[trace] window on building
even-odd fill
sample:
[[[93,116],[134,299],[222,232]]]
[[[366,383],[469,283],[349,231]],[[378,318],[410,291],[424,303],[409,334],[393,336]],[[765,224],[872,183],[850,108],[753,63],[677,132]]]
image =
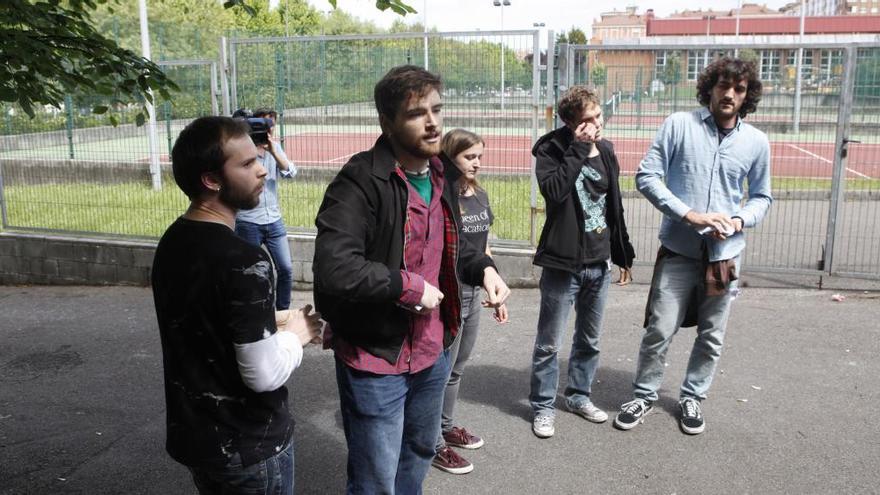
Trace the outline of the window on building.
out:
[[[780,77],[780,52],[777,50],[761,50],[761,65],[760,67],[761,79],[765,81],[777,81]]]
[[[802,54],[801,73],[804,80],[810,79],[812,77],[813,69],[813,50],[809,49],[804,49]],[[797,61],[797,49],[792,49],[787,52],[786,65],[795,69]]]
[[[699,74],[708,64],[708,50],[688,50],[687,79],[692,81],[697,80]]]
[[[653,79],[662,79],[666,65],[668,56],[667,51],[663,50],[655,52],[655,56],[654,73]]]
[[[820,51],[820,78],[824,81],[830,81],[839,78],[842,73],[843,65],[843,49],[826,50],[828,49]]]

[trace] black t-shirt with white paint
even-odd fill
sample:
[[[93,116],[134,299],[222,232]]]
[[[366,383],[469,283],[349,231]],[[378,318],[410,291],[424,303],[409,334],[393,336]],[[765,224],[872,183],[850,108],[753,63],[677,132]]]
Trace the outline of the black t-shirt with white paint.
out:
[[[180,218],[168,228],[157,246],[152,272],[152,286],[162,344],[165,381],[167,436],[166,448],[172,458],[185,465],[203,467],[223,467],[238,452],[244,465],[250,465],[275,455],[290,443],[293,425],[289,411],[287,388],[282,386],[273,391],[258,393],[246,386],[239,372],[234,345],[252,343],[268,337],[276,332],[274,304],[274,277],[271,264],[265,252],[245,242],[225,225]]]

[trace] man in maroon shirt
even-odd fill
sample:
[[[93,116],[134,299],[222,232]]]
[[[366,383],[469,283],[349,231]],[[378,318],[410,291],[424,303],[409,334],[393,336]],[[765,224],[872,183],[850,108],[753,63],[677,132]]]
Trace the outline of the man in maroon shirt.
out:
[[[460,325],[459,279],[472,285],[482,285],[487,293],[486,306],[498,307],[510,293],[489,257],[459,237],[458,193],[454,185],[459,173],[457,167],[438,158],[442,126],[440,77],[415,66],[400,66],[389,71],[375,86],[374,97],[382,132],[372,149],[354,155],[329,185],[315,221],[318,229],[313,267],[315,304],[328,323],[327,345],[334,350],[343,421],[348,447],[348,493],[421,493],[421,486],[432,459],[439,430],[443,393],[449,370],[447,349],[455,339]]]

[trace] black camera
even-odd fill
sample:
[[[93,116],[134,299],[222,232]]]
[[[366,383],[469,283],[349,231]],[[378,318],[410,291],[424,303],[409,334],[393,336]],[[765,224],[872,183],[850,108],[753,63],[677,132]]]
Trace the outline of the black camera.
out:
[[[249,134],[255,145],[268,144],[269,142],[269,132],[273,124],[271,119],[266,118],[249,117],[246,120],[250,129]]]

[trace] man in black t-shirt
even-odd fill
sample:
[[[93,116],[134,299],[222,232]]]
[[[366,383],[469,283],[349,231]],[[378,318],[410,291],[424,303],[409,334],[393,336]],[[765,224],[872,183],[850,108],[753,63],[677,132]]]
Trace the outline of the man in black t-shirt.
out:
[[[611,142],[602,139],[603,117],[597,93],[591,88],[576,85],[564,93],[558,104],[558,113],[565,125],[540,138],[532,149],[536,159],[536,177],[546,204],[546,219],[533,262],[543,268],[540,282],[541,302],[532,365],[530,402],[534,413],[533,432],[537,437],[546,438],[554,435],[555,403],[559,378],[558,351],[571,308],[575,303],[577,316],[568,368],[568,382],[564,393],[566,409],[592,422],[600,423],[607,420],[607,414],[592,404],[591,389],[598,363],[599,344],[605,301],[608,292],[611,262],[621,269],[620,285],[628,284],[634,252],[627,233],[618,181],[619,167]]]
[[[264,252],[234,235],[235,211],[254,207],[264,186],[266,171],[256,160],[257,151],[248,133],[247,123],[224,117],[203,117],[192,122],[180,134],[171,154],[175,182],[191,201],[189,209],[168,228],[157,246],[152,271],[152,287],[162,343],[166,401],[167,437],[166,448],[171,457],[189,468],[200,493],[263,493],[271,493],[293,493],[293,461],[292,426],[285,383],[302,358],[302,347],[318,335],[321,317],[307,306],[301,310],[274,312],[274,277],[270,260]]]

